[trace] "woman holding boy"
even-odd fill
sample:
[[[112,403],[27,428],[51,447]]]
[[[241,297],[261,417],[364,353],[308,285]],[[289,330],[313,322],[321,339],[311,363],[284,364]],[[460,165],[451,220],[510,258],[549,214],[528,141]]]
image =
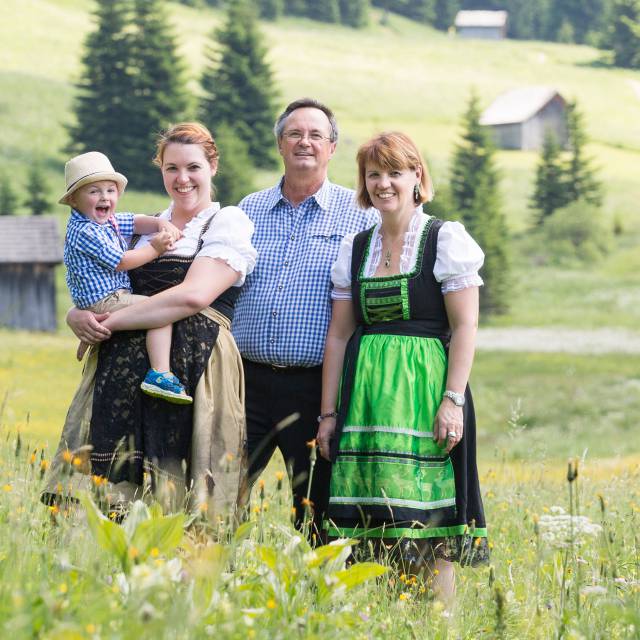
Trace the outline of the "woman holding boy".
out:
[[[196,123],[184,123],[171,127],[159,140],[155,161],[161,170],[165,188],[172,201],[168,209],[157,217],[172,224],[182,235],[165,254],[129,273],[134,292],[151,297],[112,313],[98,325],[92,313],[73,309],[68,316],[76,334],[88,343],[111,337],[93,350],[85,366],[82,381],[70,408],[47,487],[49,500],[73,494],[77,489],[89,486],[88,472],[106,480],[109,503],[123,505],[142,494],[145,472],[150,475],[153,488],[175,506],[181,505],[187,490],[191,501],[209,509],[210,515],[234,511],[243,498],[245,474],[244,445],[245,436],[243,372],[240,357],[229,330],[235,302],[246,275],[254,268],[256,253],[250,241],[254,226],[237,206],[221,208],[211,200],[211,181],[218,167],[218,152],[208,129]],[[139,393],[148,365],[144,330],[173,325],[171,368],[193,398],[193,405],[171,405]],[[149,236],[141,236],[131,249],[142,250],[153,241]],[[72,458],[71,466],[63,460]]]

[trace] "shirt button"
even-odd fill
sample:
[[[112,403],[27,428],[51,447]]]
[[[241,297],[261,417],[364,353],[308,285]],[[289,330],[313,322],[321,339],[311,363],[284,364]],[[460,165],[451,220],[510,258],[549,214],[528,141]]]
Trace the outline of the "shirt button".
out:
[[[289,262],[288,264],[288,261],[285,261],[284,264],[284,266],[288,266]]]
[[[274,318],[277,317],[277,311],[272,311],[272,315]]]
[[[268,341],[272,344],[274,344],[275,343],[275,339],[273,338],[272,338]]]
[[[279,286],[278,284],[278,289],[281,290],[283,289],[283,285],[281,283]]]
[[[293,241],[295,238],[296,237],[292,234],[290,237],[290,241],[291,240]]]

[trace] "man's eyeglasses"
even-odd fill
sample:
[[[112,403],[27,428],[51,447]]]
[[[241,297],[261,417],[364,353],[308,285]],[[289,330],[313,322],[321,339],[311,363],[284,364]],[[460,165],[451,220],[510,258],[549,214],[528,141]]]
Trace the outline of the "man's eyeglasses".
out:
[[[283,137],[289,141],[295,143],[299,142],[306,137],[310,141],[316,143],[320,142],[324,140],[330,140],[330,137],[325,136],[318,132],[303,133],[303,132],[296,130],[291,130],[283,133]]]

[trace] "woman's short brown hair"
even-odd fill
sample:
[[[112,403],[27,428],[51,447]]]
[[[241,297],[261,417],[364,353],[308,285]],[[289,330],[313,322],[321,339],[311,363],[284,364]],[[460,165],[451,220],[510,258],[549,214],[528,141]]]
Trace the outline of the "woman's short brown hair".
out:
[[[196,122],[185,122],[172,125],[158,136],[156,146],[156,154],[153,160],[154,164],[158,166],[162,165],[164,152],[168,144],[174,143],[185,144],[196,144],[201,146],[208,162],[213,166],[217,165],[218,155],[218,151],[213,137],[208,129],[200,123]]]
[[[414,170],[420,167],[422,171],[419,186],[419,192],[415,200],[416,205],[432,200],[434,194],[432,182],[427,166],[414,142],[407,135],[400,132],[384,132],[374,137],[359,148],[357,155],[358,172],[357,201],[360,206],[367,208],[373,205],[366,188],[365,173],[367,164],[384,169],[409,169]]]

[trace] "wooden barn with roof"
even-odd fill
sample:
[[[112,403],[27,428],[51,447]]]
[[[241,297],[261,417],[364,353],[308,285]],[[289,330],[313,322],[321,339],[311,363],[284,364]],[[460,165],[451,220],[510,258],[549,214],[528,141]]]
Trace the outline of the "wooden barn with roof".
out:
[[[464,38],[488,39],[497,40],[506,38],[508,15],[507,11],[499,10],[495,11],[491,10],[462,10],[457,13],[454,23],[457,35]]]
[[[485,110],[480,119],[480,124],[490,129],[496,146],[503,149],[538,150],[542,148],[546,132],[552,132],[561,146],[565,146],[567,142],[566,117],[566,101],[555,88],[544,86],[530,86],[511,90],[501,95]]]
[[[14,328],[43,331],[54,331],[57,325],[56,316],[55,267],[62,262],[62,243],[58,231],[57,219],[49,216],[0,216],[0,325]]]

